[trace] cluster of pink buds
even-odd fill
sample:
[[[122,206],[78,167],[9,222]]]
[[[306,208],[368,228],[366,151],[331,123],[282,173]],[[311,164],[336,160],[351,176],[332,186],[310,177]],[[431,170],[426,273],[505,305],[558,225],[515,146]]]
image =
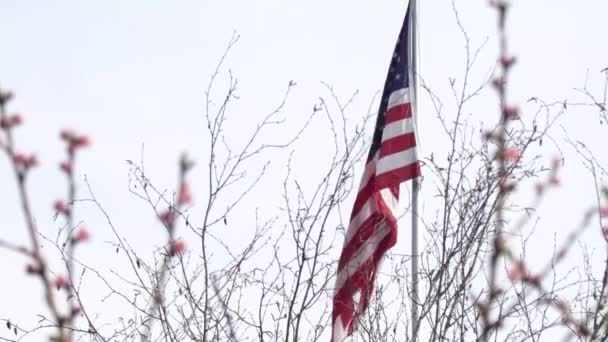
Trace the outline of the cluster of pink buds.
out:
[[[189,188],[188,184],[185,182],[183,182],[180,187],[178,195],[178,205],[181,206],[188,205],[192,203],[192,195]]]
[[[70,284],[68,278],[64,275],[58,275],[55,279],[53,283],[54,287],[58,288],[56,289],[58,290],[65,289],[69,288]]]
[[[22,124],[23,122],[22,116],[19,114],[13,114],[13,115],[6,117],[0,119],[0,128],[3,129],[8,130],[13,128]]]
[[[43,273],[43,268],[41,265],[37,264],[38,265],[28,264],[26,267],[26,272],[27,274],[38,275]]]
[[[177,240],[173,242],[170,247],[170,254],[171,256],[180,255],[184,254],[187,248],[185,242],[184,242],[181,240]]]
[[[504,120],[519,120],[520,118],[520,112],[518,107],[505,105],[502,109],[502,113]]]
[[[72,174],[72,163],[68,161],[64,161],[60,163],[60,170],[64,172],[65,174],[70,175]]]
[[[61,139],[67,143],[67,148],[69,155],[73,155],[78,149],[86,147],[90,145],[90,138],[85,135],[77,135],[74,131],[67,129],[63,129],[60,134]]]
[[[513,281],[521,281],[526,282],[534,286],[540,286],[541,281],[540,276],[535,275],[531,275],[524,263],[521,260],[513,265],[508,274],[509,278]]]
[[[508,69],[512,67],[516,61],[516,58],[513,56],[502,56],[500,59],[500,64],[504,67],[502,68]]]
[[[56,213],[58,214],[67,215],[65,216],[69,215],[69,208],[66,204],[66,203],[60,200],[58,200],[54,203],[53,207]]]
[[[521,156],[521,152],[518,149],[514,148],[505,148],[499,155],[498,157],[505,161],[510,162],[514,162],[518,161]]]
[[[86,228],[80,228],[79,230],[75,232],[71,239],[72,243],[86,242],[90,240],[91,236],[89,232]]]
[[[164,224],[167,229],[171,229],[177,216],[175,211],[173,208],[169,208],[164,212],[159,215],[159,217],[160,221]]]
[[[32,154],[30,155],[20,153],[13,155],[13,159],[16,165],[21,168],[25,170],[29,169],[38,165],[38,160],[36,156]]]

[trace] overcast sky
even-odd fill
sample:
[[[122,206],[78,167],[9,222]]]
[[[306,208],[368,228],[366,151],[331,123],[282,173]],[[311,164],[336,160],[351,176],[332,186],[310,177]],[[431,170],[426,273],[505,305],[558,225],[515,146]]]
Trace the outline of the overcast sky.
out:
[[[64,181],[56,165],[64,158],[57,132],[68,126],[91,136],[93,144],[77,163],[82,197],[86,197],[83,180],[85,174],[100,199],[124,235],[142,250],[163,244],[163,231],[147,207],[128,193],[128,168],[124,160],[139,160],[143,152],[149,176],[163,189],[175,187],[177,158],[185,150],[203,166],[206,155],[203,93],[219,58],[235,31],[241,37],[225,64],[239,80],[239,100],[232,109],[232,126],[235,142],[243,132],[249,132],[258,118],[278,104],[289,81],[298,82],[286,107],[287,130],[265,138],[281,139],[297,129],[320,97],[329,95],[321,81],[331,85],[339,96],[346,97],[358,90],[359,94],[351,109],[355,119],[364,114],[375,93],[381,89],[405,9],[406,1],[316,0],[301,1],[281,0],[166,1],[154,0],[58,1],[0,0],[0,86],[14,90],[17,96],[9,109],[23,113],[25,124],[17,133],[19,147],[38,154],[42,166],[32,174],[30,190],[41,232],[52,235],[60,223],[52,221],[51,203],[65,193]],[[511,48],[520,61],[514,71],[510,99],[528,109],[526,102],[531,96],[550,101],[579,102],[585,100],[574,88],[583,88],[587,79],[589,89],[600,96],[603,90],[602,68],[608,67],[608,47],[606,43],[608,3],[604,0],[538,0],[516,1],[510,23]],[[608,129],[601,125],[596,109],[572,106],[554,131],[555,142],[567,157],[563,176],[565,185],[543,206],[544,229],[538,242],[572,228],[584,209],[594,202],[593,182],[564,138],[584,141],[601,161],[608,161]],[[449,86],[451,77],[461,83],[464,70],[464,43],[450,0],[421,0],[420,55],[421,77],[445,103],[447,112],[453,103]],[[42,304],[38,285],[24,275],[25,259],[0,249],[0,319],[9,318],[35,325],[34,308]],[[477,85],[490,75],[496,56],[495,15],[483,0],[455,0],[455,4],[474,50],[485,43],[470,79]],[[16,188],[5,156],[0,157],[0,213],[2,238],[18,243],[27,241],[23,221],[18,209]],[[95,239],[83,257],[93,263],[120,262],[105,242],[111,238],[106,224],[95,208],[83,206],[79,216],[92,231]],[[419,110],[420,140],[424,157],[443,148],[437,136],[442,134],[428,97],[422,96]],[[469,110],[474,120],[491,124],[496,122],[495,96],[491,89],[485,89]],[[311,161],[295,171],[304,174],[316,168],[314,156],[322,152],[325,143],[312,132],[296,146],[302,159]],[[267,202],[268,213],[278,207],[279,196],[257,194],[254,203]],[[194,192],[204,185],[202,168],[194,173]],[[395,251],[408,254],[409,239],[405,233]],[[274,172],[282,178],[285,155],[279,155]],[[235,219],[233,229],[246,229],[246,219]],[[542,152],[552,156],[560,151],[550,143]],[[583,238],[596,241],[600,234],[595,230]],[[423,192],[423,203],[435,195]],[[262,182],[272,189],[272,180]],[[202,215],[193,209],[194,218]]]

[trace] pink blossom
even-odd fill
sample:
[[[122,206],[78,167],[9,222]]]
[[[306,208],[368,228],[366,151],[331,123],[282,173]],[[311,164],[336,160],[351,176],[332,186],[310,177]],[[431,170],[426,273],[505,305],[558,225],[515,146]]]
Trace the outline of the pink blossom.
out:
[[[90,240],[91,236],[89,231],[85,228],[81,228],[81,229],[77,231],[73,238],[75,242],[85,242],[89,240]]]
[[[483,140],[486,141],[492,140],[494,138],[494,134],[493,131],[488,131],[490,130],[486,131],[485,131],[482,136]]]
[[[520,118],[519,112],[519,108],[512,106],[504,106],[503,109],[503,115],[506,120],[516,120]]]
[[[498,77],[494,79],[493,78],[492,84],[496,90],[500,91],[504,88],[505,82],[503,78],[502,77]]]
[[[24,154],[20,153],[15,155],[14,156],[13,158],[15,162],[16,163],[20,165],[24,165],[27,162],[28,158],[28,156]]]
[[[544,193],[545,189],[545,188],[544,184],[540,183],[537,183],[535,186],[536,194],[540,196],[541,195]]]
[[[65,135],[67,142],[68,140],[68,153],[70,154],[74,154],[77,149],[89,146],[91,143],[91,141],[89,137],[85,135],[79,136],[75,135],[75,134],[70,132],[66,132],[64,135],[62,132],[62,139]]]
[[[562,159],[558,157],[554,157],[552,160],[552,168],[555,172],[556,171],[561,167],[562,163]]]
[[[42,273],[42,269],[40,266],[36,265],[28,264],[26,267],[26,273],[31,274],[40,274]]]
[[[516,59],[515,57],[511,56],[502,56],[500,59],[500,61],[501,65],[505,68],[509,68],[515,63]]]
[[[538,275],[530,275],[532,276],[528,276],[526,280],[531,284],[534,286],[539,287],[541,284],[541,280],[542,280],[540,276]]]
[[[180,190],[178,196],[178,205],[183,206],[181,205],[186,205],[191,204],[192,200],[192,195],[189,189],[189,188],[188,184],[184,182],[180,187]]]
[[[172,256],[177,255],[181,255],[186,252],[186,247],[185,243],[181,240],[175,240],[171,245],[170,249],[170,253]]]
[[[56,212],[62,214],[66,214],[68,213],[68,209],[66,203],[61,200],[57,200],[56,202],[55,200],[54,206],[53,206]]]
[[[5,129],[10,129],[21,124],[22,124],[23,120],[21,115],[19,114],[14,114],[14,115],[0,119],[0,128]]]
[[[521,152],[518,150],[514,148],[507,148],[503,150],[502,155],[503,159],[507,161],[513,162],[518,160],[521,156]]]
[[[66,288],[66,290],[69,286],[69,281],[66,276],[62,275],[58,275],[54,281],[53,283],[55,287],[59,290],[63,288]]]
[[[13,114],[9,119],[10,123],[14,126],[16,126],[22,124],[23,120],[21,114]]]
[[[26,168],[30,168],[38,165],[38,160],[36,156],[34,155],[28,155],[20,153],[13,156],[14,160],[17,165]]]
[[[74,131],[73,131],[69,129],[63,129],[62,131],[61,129],[60,135],[61,139],[67,141],[71,141],[75,135]]]
[[[79,147],[86,147],[90,145],[91,141],[89,137],[85,135],[81,136],[80,136],[74,139],[74,144],[75,144]]]
[[[601,217],[608,217],[608,205],[604,205],[599,208],[599,212]]]
[[[30,155],[26,163],[26,167],[30,168],[38,165],[38,160],[36,156],[34,155]]]
[[[499,181],[499,187],[501,191],[506,192],[510,192],[516,189],[516,184],[515,182],[504,179],[503,179]]]
[[[160,214],[159,217],[162,223],[168,228],[170,228],[173,224],[176,218],[176,214],[174,210],[170,207],[168,210]]]
[[[70,161],[64,161],[60,163],[60,169],[68,175],[72,173],[72,165]]]
[[[561,183],[560,179],[555,175],[553,175],[549,180],[549,184],[553,186],[559,186]]]
[[[517,263],[513,265],[508,274],[509,278],[513,281],[520,281],[525,279],[527,274],[527,271],[525,265],[521,262],[517,262]]]

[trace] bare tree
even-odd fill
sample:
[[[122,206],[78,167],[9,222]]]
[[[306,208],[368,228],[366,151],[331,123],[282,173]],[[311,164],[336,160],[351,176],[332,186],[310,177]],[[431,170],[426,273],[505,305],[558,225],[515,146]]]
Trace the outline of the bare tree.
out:
[[[131,195],[145,203],[167,237],[150,257],[140,255],[115,224],[87,180],[86,197],[77,199],[75,171],[77,153],[89,143],[88,137],[69,131],[61,132],[68,158],[60,166],[67,178],[67,200],[54,203],[58,218],[66,222],[53,239],[38,233],[26,180],[37,164],[35,156],[19,153],[13,133],[23,122],[21,116],[8,114],[11,92],[0,91],[0,145],[13,169],[30,244],[0,240],[0,246],[29,257],[27,273],[39,279],[50,316],[43,316],[36,328],[26,329],[21,323],[5,319],[10,335],[0,335],[2,341],[24,340],[42,330],[56,341],[325,341],[330,327],[336,257],[341,249],[350,203],[361,163],[368,149],[369,121],[376,113],[374,99],[363,116],[352,107],[358,93],[343,99],[326,83],[323,95],[288,139],[267,138],[277,128],[286,129],[288,98],[297,83],[290,81],[277,106],[262,117],[254,127],[230,131],[233,103],[238,100],[238,79],[225,68],[226,58],[239,39],[235,34],[213,72],[205,93],[204,128],[209,139],[204,160],[196,163],[184,154],[179,160],[175,191],[164,189],[147,173],[143,155],[139,161],[128,161]],[[436,205],[433,212],[420,218],[426,231],[420,277],[423,291],[416,302],[411,298],[407,265],[410,255],[391,254],[386,258],[373,301],[357,323],[356,337],[365,341],[408,341],[414,335],[418,340],[439,341],[538,341],[556,332],[565,334],[564,340],[607,341],[606,296],[608,281],[608,253],[603,258],[603,274],[596,274],[591,265],[596,262],[588,252],[580,268],[586,277],[575,279],[559,272],[558,266],[575,246],[579,235],[596,225],[607,240],[608,192],[600,183],[608,174],[606,167],[582,142],[569,141],[596,182],[596,198],[564,243],[555,247],[541,270],[532,270],[526,261],[528,227],[542,227],[535,214],[546,195],[559,185],[563,156],[556,156],[549,166],[535,147],[548,140],[568,107],[566,103],[548,103],[535,97],[529,102],[537,111],[525,113],[508,102],[509,75],[516,62],[508,50],[508,2],[500,0],[491,3],[498,15],[499,58],[485,78],[476,84],[471,77],[485,44],[474,48],[454,4],[454,12],[463,37],[466,62],[460,78],[450,80],[453,106],[435,92],[431,84],[422,83],[447,144],[445,151],[434,151],[423,157],[424,190]],[[108,274],[76,258],[77,248],[89,238],[88,231],[73,219],[77,205],[93,205],[105,219],[114,239],[110,243],[128,267]],[[288,159],[281,185],[281,204],[272,215],[261,214],[258,208],[242,208],[249,198],[261,198],[263,182],[280,151]],[[81,293],[85,274],[92,274],[107,292],[102,300],[116,300],[120,323],[106,322],[89,310]],[[488,88],[496,90],[499,113],[497,122],[476,122],[468,115],[469,107]],[[323,153],[324,162],[312,173],[296,145],[322,136],[333,143]],[[568,104],[598,111],[600,120],[606,121],[606,94],[608,73],[605,69],[606,86],[598,93],[586,86],[579,90],[586,100]],[[247,242],[234,238],[224,227],[245,209],[253,218]],[[43,242],[55,247],[62,262],[63,272],[53,273],[40,247]],[[194,167],[205,169],[206,192],[192,190],[189,181]],[[421,331],[410,332],[410,305],[419,305]],[[524,205],[512,201],[526,185],[533,190]],[[190,215],[194,196],[202,200],[200,221]],[[188,247],[181,233],[196,236],[196,243]],[[218,88],[219,79],[228,81],[226,88]],[[315,123],[325,131],[308,129]],[[401,216],[410,214],[406,203]],[[521,253],[514,247],[519,241]]]

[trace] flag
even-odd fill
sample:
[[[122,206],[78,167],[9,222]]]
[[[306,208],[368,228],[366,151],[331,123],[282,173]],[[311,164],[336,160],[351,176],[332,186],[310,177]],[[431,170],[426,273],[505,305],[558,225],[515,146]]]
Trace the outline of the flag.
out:
[[[381,260],[387,251],[396,244],[397,234],[396,205],[398,204],[400,183],[414,178],[420,175],[420,167],[417,154],[415,131],[415,123],[412,115],[409,60],[410,48],[408,41],[410,13],[408,9],[391,61],[382,96],[371,146],[358,192],[351,215],[337,271],[333,302],[332,327],[332,342],[341,342],[343,338],[352,334],[357,317],[365,311],[373,292],[374,284]]]

